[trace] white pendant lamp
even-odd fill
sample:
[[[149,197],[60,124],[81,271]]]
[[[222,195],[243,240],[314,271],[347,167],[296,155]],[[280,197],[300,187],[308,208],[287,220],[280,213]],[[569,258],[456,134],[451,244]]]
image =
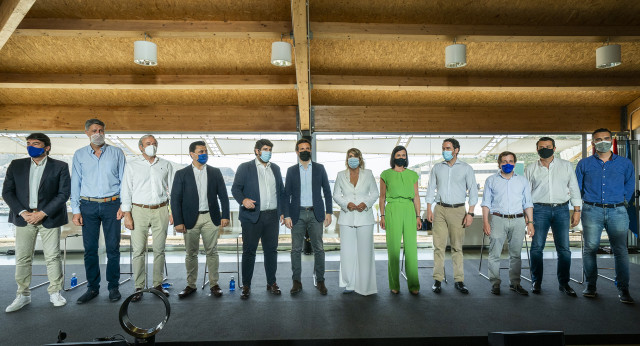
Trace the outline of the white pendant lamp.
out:
[[[617,66],[621,64],[621,46],[616,44],[610,45],[607,44],[603,46],[596,49],[596,68],[600,69],[604,69],[611,68]]]
[[[457,68],[461,67],[466,66],[467,62],[466,61],[466,45],[462,44],[456,44],[454,39],[454,44],[447,46],[445,50],[445,66],[448,68]]]
[[[146,41],[147,35],[145,32],[145,41],[134,41],[134,63],[145,66],[157,66],[157,46],[154,42]]]
[[[281,41],[272,43],[271,62],[273,65],[281,67],[287,67],[292,65],[292,55],[291,51],[292,47],[290,43]]]

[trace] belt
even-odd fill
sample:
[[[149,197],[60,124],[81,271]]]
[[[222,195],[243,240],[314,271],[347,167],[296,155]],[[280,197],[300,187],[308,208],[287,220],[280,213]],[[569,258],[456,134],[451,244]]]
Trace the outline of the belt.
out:
[[[40,210],[36,208],[37,209],[28,209],[28,211],[34,213],[32,212],[36,212],[40,211]]]
[[[436,203],[439,205],[448,208],[456,208],[461,207],[465,205],[465,203],[453,204],[449,204],[438,202]]]
[[[132,205],[142,208],[144,208],[151,209],[151,210],[160,208],[166,206],[170,202],[166,201],[164,202],[159,204],[153,205],[147,205],[132,203]]]
[[[589,202],[584,201],[584,203],[590,205],[602,208],[616,208],[622,206],[624,206],[625,205],[624,201],[623,203],[609,204],[605,204]]]
[[[197,213],[202,214],[206,214],[210,212],[208,211],[200,211]]]
[[[301,205],[300,210],[307,211],[312,211],[315,209],[311,206],[312,207],[302,207]]]
[[[502,214],[495,212],[493,212],[492,215],[493,215],[504,218],[511,219],[520,218],[524,216],[524,214],[523,213],[507,215]]]
[[[262,213],[273,213],[277,212],[277,209],[272,209],[268,210],[260,211]]]
[[[80,197],[81,199],[89,201],[94,202],[100,203],[113,201],[117,200],[120,196],[118,195],[114,195],[116,196],[101,198],[84,197]]]
[[[550,207],[555,207],[564,206],[568,205],[569,201],[567,201],[563,203],[534,203],[534,205],[536,204],[538,205]]]

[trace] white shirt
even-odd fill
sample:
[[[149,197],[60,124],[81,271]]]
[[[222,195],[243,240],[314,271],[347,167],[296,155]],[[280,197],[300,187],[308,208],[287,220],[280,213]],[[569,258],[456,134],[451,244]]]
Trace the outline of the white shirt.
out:
[[[192,164],[194,174],[197,188],[199,199],[199,211],[209,211],[207,188],[208,190],[207,175],[207,164],[203,165],[202,169],[198,169],[197,167]]]
[[[174,172],[172,164],[168,161],[158,157],[151,163],[141,155],[128,161],[126,165],[121,187],[120,198],[121,196],[121,207],[123,212],[127,212],[131,211],[132,203],[144,205],[157,205],[166,202],[169,198],[174,177]]]
[[[32,157],[29,174],[29,209],[37,209],[38,203],[38,191],[47,160],[47,156],[37,164],[36,164]]]
[[[260,211],[272,210],[277,209],[277,205],[276,182],[275,177],[271,168],[271,164],[269,161],[265,166],[257,157],[255,160],[258,174],[260,197],[260,203],[259,207]]]
[[[548,168],[542,165],[540,160],[528,165],[525,170],[525,177],[529,180],[532,190],[532,197],[533,203],[545,203],[549,204],[564,203],[570,200],[573,206],[581,206],[582,202],[581,195],[575,172],[570,162],[556,157],[551,162]]]
[[[372,208],[379,196],[379,193],[375,178],[370,170],[364,169],[359,169],[359,175],[358,180],[355,186],[350,182],[350,171],[348,169],[338,173],[334,186],[333,199],[341,208],[341,212],[337,224],[355,227],[375,224]],[[364,211],[359,212],[356,210],[350,212],[346,206],[350,203],[354,203],[356,206],[363,202],[367,207]]]

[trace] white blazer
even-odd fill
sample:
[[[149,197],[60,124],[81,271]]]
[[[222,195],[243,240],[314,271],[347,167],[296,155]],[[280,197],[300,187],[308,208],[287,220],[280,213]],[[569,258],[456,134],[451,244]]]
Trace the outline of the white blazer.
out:
[[[378,188],[374,177],[371,171],[366,169],[360,169],[358,181],[355,187],[351,184],[349,169],[338,173],[334,186],[333,200],[341,207],[341,212],[337,224],[349,226],[362,226],[375,224],[372,208],[379,196]],[[348,210],[347,206],[350,202],[358,205],[363,202],[366,204],[367,208],[361,212]]]

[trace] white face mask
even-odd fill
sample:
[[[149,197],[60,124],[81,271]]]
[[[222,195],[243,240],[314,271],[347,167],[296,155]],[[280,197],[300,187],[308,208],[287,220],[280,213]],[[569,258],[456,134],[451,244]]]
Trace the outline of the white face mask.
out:
[[[144,148],[144,150],[145,154],[150,157],[154,157],[156,155],[157,151],[157,147],[153,145],[150,145]]]
[[[91,143],[97,146],[102,146],[105,142],[105,137],[103,134],[97,133],[92,135],[91,135],[90,139]]]

